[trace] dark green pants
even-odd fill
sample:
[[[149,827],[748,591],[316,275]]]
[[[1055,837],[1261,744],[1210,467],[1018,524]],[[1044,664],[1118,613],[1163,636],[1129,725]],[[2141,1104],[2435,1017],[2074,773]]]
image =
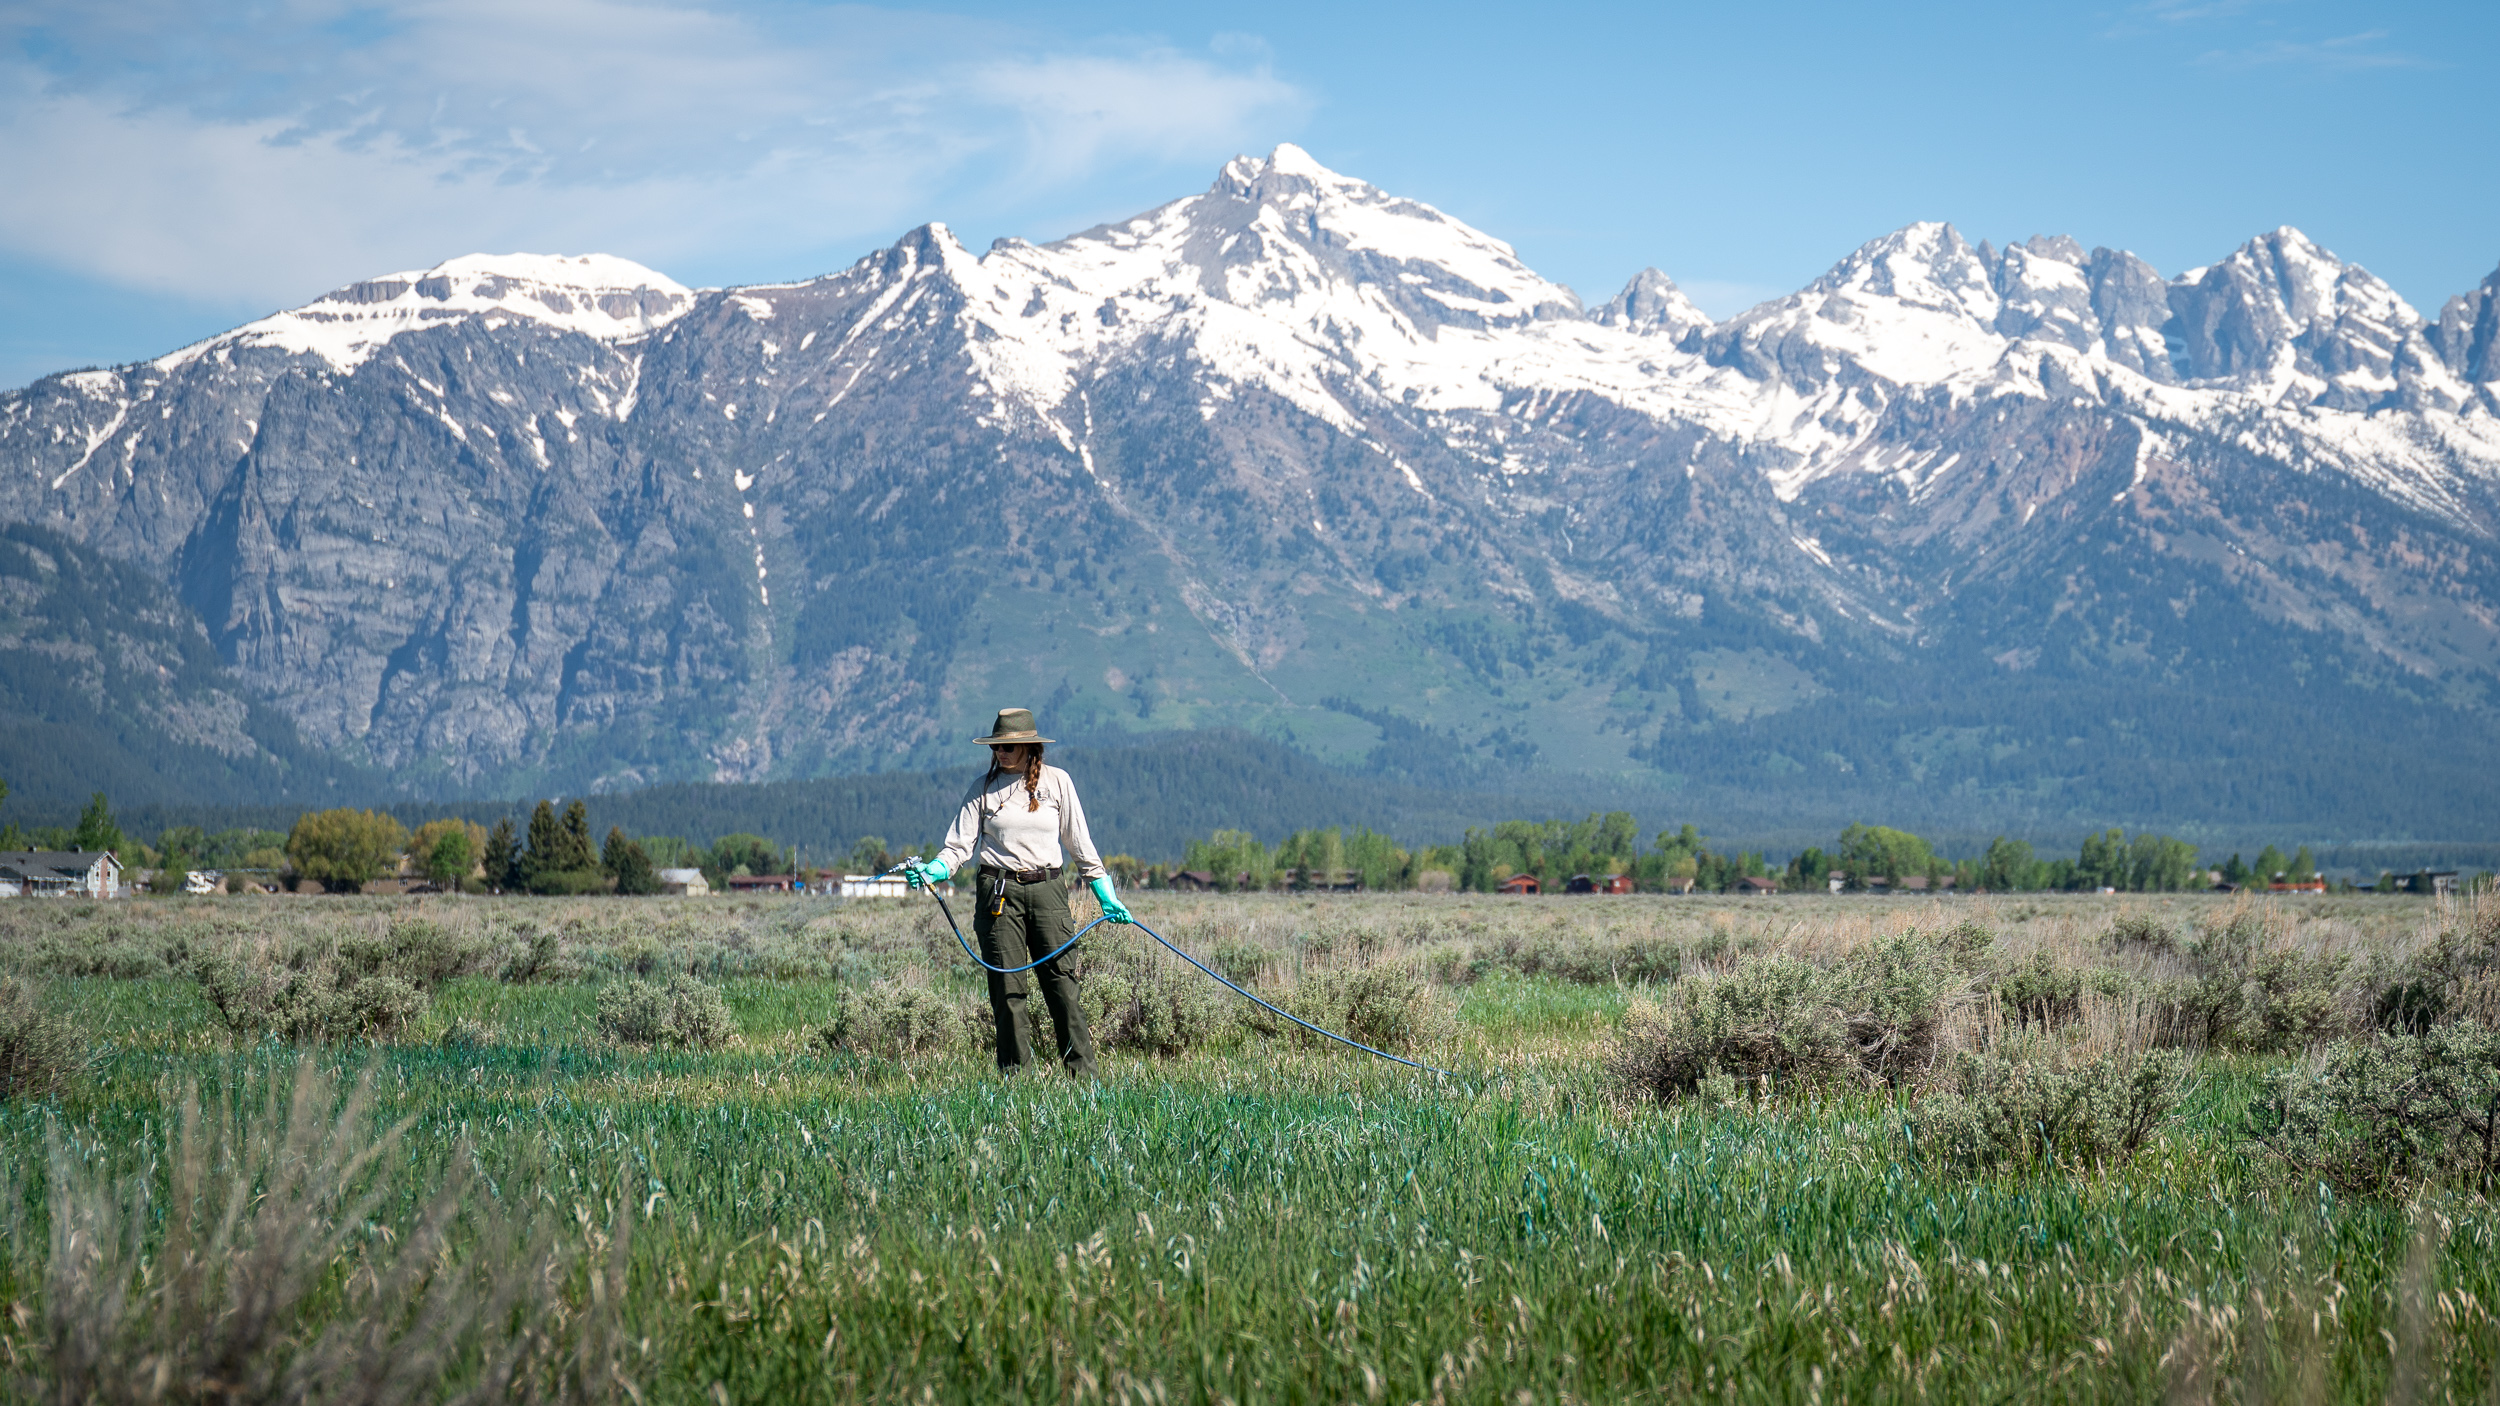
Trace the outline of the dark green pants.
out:
[[[993,872],[982,873],[978,884],[975,926],[978,945],[986,962],[999,966],[1021,966],[1067,941],[1074,928],[1065,885],[1056,874],[1030,885]],[[1029,973],[1039,981],[1057,1038],[1059,1056],[1072,1075],[1090,1078],[1096,1075],[1095,1050],[1079,1000],[1079,983],[1068,967],[1072,953],[1040,964]],[[996,1059],[1001,1070],[1018,1071],[1033,1063],[1033,1030],[1027,1002],[1028,974],[987,972],[989,997],[996,1027]]]

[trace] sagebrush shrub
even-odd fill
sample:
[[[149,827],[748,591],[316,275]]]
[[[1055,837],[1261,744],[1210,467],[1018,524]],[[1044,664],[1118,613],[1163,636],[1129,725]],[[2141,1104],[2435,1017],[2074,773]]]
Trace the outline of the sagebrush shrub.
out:
[[[41,1313],[22,1319],[37,1349],[12,1358],[13,1399],[134,1405],[171,1402],[488,1403],[519,1400],[586,1403],[641,1393],[627,1374],[623,1320],[633,1198],[617,1197],[604,1257],[562,1240],[531,1199],[486,1193],[465,1146],[435,1188],[409,1178],[399,1128],[376,1134],[369,1078],[342,1101],[317,1060],[301,1060],[291,1097],[273,1082],[258,1112],[235,1117],[191,1094],[161,1145],[140,1148],[140,1168],[122,1180],[112,1157],[80,1155],[56,1129],[47,1139],[48,1252],[39,1267]],[[417,1208],[412,1225],[379,1235],[405,1204]],[[569,1281],[583,1284],[577,1303],[566,1301]]]
[[[1318,986],[1319,1007],[1340,1023],[1332,1027],[1360,1042],[1383,1050],[1412,1051],[1440,1045],[1455,1035],[1456,1019],[1449,1002],[1412,967],[1381,963],[1350,972],[1330,973]]]
[[[1531,936],[1508,935],[1479,949],[1460,972],[1470,982],[1501,972],[1529,978],[1548,978],[1589,985],[1660,984],[1675,980],[1683,973],[1685,953],[1681,944],[1667,938],[1643,937],[1620,943],[1608,943],[1589,936],[1543,933]]]
[[[1850,954],[1835,972],[1830,992],[1841,1009],[1860,1070],[1870,1081],[1894,1085],[1922,1074],[1932,1067],[1950,1007],[1969,995],[1973,975],[1968,965],[1988,943],[1986,931],[1965,923],[1936,937],[1909,930],[1878,939]]]
[[[2085,982],[2083,972],[2063,966],[2047,950],[2036,950],[2026,959],[2008,965],[1998,973],[1994,990],[2009,1018],[2016,1023],[2055,1029],[2080,1018]]]
[[[2309,956],[2268,940],[2257,919],[2242,917],[2204,931],[2185,951],[2192,976],[2180,999],[2189,1024],[2209,1046],[2261,1053],[2283,1053],[2309,1049],[2347,1030],[2352,1024],[2341,985],[2350,960],[2343,955]]]
[[[597,1025],[604,1036],[621,1044],[705,1050],[723,1047],[736,1038],[738,1026],[719,990],[683,973],[662,984],[633,978],[602,987],[595,1003]]]
[[[1940,935],[1907,931],[1873,941],[1827,969],[1787,955],[1749,957],[1724,976],[1688,978],[1656,1000],[1634,1000],[1606,1061],[1621,1086],[1645,1096],[1671,1098],[1702,1092],[1705,1079],[1755,1084],[1767,1077],[1779,1085],[1892,1085],[1915,1081],[1933,1068],[1953,1008],[1971,997],[1975,980],[1971,964],[1986,947],[1986,931],[1968,923]]]
[[[430,988],[465,971],[477,953],[475,948],[438,923],[424,921],[393,922],[380,937],[347,937],[339,943],[340,962],[358,976],[387,975]]]
[[[2381,980],[2372,1004],[2376,1024],[2387,1030],[2419,1034],[2450,1020],[2468,1020],[2487,1025],[2500,1025],[2500,904],[2487,904],[2465,926],[2445,928],[2431,944],[2416,952]]]
[[[2177,935],[2168,927],[2149,916],[2140,914],[2125,914],[2115,920],[2107,941],[2110,947],[2120,953],[2136,952],[2167,956],[2176,952],[2179,945]]]
[[[925,988],[881,981],[867,987],[842,988],[835,996],[831,1019],[816,1037],[821,1048],[891,1058],[946,1052],[965,1045],[968,1022],[961,1004]]]
[[[1656,1000],[1634,999],[1605,1061],[1613,1077],[1628,1089],[1651,1097],[1674,1098],[1696,1093],[1705,1079],[1716,1077],[1751,1082],[1767,1075],[1782,1083],[1818,1084],[1856,1078],[1861,1067],[1846,1019],[1835,1000],[1833,973],[1789,955],[1751,959],[1724,976],[1687,978]]]
[[[2367,1040],[2334,1044],[2318,1067],[2278,1070],[2251,1109],[2246,1129],[2256,1142],[2298,1175],[2358,1196],[2396,1195],[2425,1184],[2454,1183],[2487,1196],[2500,1187],[2500,1030],[2477,1022],[2457,1021],[2435,1027],[2421,1036],[2381,1034]]]
[[[298,952],[286,960],[263,954],[218,954],[198,960],[193,971],[205,997],[233,1033],[250,1037],[269,1032],[292,1044],[349,1039],[390,1039],[406,1033],[430,1010],[431,996],[408,979],[390,974],[357,977],[332,956]]]
[[[513,933],[519,944],[498,974],[499,981],[514,984],[556,980],[565,974],[559,964],[560,938],[558,934],[526,925]]]
[[[44,1008],[27,982],[11,979],[0,982],[0,1099],[42,1098],[71,1088],[85,1071],[88,1059],[87,1044],[70,1020]]]
[[[1244,939],[1228,939],[1216,944],[1208,964],[1229,979],[1239,984],[1250,985],[1261,979],[1276,962],[1276,954],[1262,944]]]
[[[1456,1034],[1456,1017],[1450,1002],[1415,966],[1383,962],[1367,967],[1310,971],[1277,1004],[1303,1020],[1383,1051],[1408,1052],[1443,1045]],[[1260,1008],[1252,1007],[1242,1019],[1262,1035],[1320,1043],[1331,1043]]]
[[[1081,980],[1081,1000],[1098,1047],[1167,1056],[1223,1046],[1239,1038],[1241,1000],[1180,959],[1158,960],[1131,944],[1091,956]]]
[[[1905,1121],[1916,1154],[1937,1163],[1968,1168],[2003,1168],[2108,1166],[2135,1156],[2179,1106],[2188,1070],[2187,1056],[2179,1051],[2153,1050],[2131,1059],[2100,1058],[2075,1064],[2050,1057],[2024,1058],[2019,1047],[2012,1058],[2002,1051],[1959,1057],[1954,1089],[1919,1100]]]

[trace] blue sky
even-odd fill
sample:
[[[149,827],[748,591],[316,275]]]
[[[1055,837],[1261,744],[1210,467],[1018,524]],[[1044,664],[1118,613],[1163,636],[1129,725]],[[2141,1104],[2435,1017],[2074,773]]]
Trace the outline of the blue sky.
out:
[[[1768,4],[1468,6],[975,3],[886,7],[682,0],[129,0],[125,3],[0,3],[0,386],[68,367],[146,357],[359,278],[479,250],[621,253],[694,285],[795,279],[841,266],[932,218],[979,246],[1001,233],[1047,239],[1202,188],[1227,156],[1294,140],[1332,167],[1437,206],[1513,243],[1530,265],[1599,301],[1645,264],[1664,268],[1716,316],[1804,283],[1862,241],[1917,219],[1949,219],[1974,240],[2055,232],[2136,251],[2169,273],[2211,261],[2259,231],[2288,223],[2387,278],[2426,315],[2500,266],[2500,104],[2492,101],[2500,5],[2191,0],[2108,6]]]

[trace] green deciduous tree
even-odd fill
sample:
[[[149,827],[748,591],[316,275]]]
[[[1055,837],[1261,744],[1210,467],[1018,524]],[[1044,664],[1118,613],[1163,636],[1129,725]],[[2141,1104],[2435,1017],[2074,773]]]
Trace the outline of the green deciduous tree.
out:
[[[1186,849],[1182,868],[1210,873],[1217,887],[1228,891],[1237,888],[1256,890],[1267,886],[1275,871],[1273,855],[1262,843],[1244,830],[1217,830],[1207,840],[1191,840]]]
[[[2250,872],[2249,881],[2261,888],[2285,876],[2291,862],[2274,846],[2270,844],[2261,850]]]
[[[716,887],[723,887],[729,877],[740,875],[760,875],[787,872],[787,859],[783,850],[762,836],[741,833],[722,836],[715,840],[704,868],[708,881]]]
[[[868,874],[879,873],[892,866],[893,859],[887,842],[883,836],[869,835],[856,839],[847,858],[848,872]]]
[[[354,892],[376,877],[394,872],[407,836],[403,826],[389,815],[367,810],[335,809],[302,815],[287,838],[285,853],[299,874],[321,883],[326,890],[336,893]]]
[[[2000,836],[1993,840],[1980,862],[1975,879],[1975,886],[1994,892],[2009,892],[2038,887],[2041,876],[2035,872],[2041,868],[2029,843]]]
[[[1868,878],[1881,877],[1897,885],[1902,876],[1927,874],[1937,859],[1930,844],[1919,836],[1888,827],[1853,824],[1843,831],[1839,839],[1839,862],[1848,874],[1850,887],[1864,887]]]
[[[424,855],[422,866],[427,875],[438,884],[455,885],[467,877],[476,860],[476,850],[469,828],[464,825],[442,831]]]

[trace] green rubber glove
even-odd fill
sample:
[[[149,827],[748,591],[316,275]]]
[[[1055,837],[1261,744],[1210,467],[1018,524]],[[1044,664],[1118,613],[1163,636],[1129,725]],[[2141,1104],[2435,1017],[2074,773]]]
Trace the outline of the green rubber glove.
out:
[[[944,882],[952,872],[942,859],[923,860],[915,858],[906,861],[901,869],[909,887],[915,888]]]
[[[1108,878],[1095,878],[1089,882],[1090,889],[1099,902],[1105,919],[1118,924],[1129,924],[1133,922],[1133,917],[1117,897]]]

